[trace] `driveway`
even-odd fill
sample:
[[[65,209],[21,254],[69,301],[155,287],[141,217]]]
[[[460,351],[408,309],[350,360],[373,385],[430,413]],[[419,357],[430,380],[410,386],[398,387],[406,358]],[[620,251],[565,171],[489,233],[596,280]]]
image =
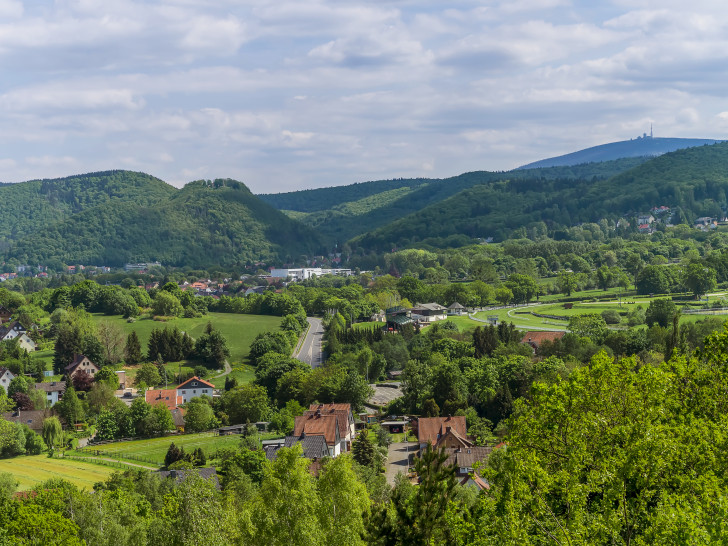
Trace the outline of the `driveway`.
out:
[[[307,317],[310,326],[299,351],[294,357],[314,368],[320,366],[323,362],[323,354],[322,350],[324,330],[321,319],[311,317]]]
[[[409,456],[413,456],[419,446],[416,442],[401,442],[390,444],[388,450],[388,458],[386,464],[386,469],[385,473],[387,481],[390,486],[395,484],[394,480],[397,474],[402,473],[406,475],[409,465]]]

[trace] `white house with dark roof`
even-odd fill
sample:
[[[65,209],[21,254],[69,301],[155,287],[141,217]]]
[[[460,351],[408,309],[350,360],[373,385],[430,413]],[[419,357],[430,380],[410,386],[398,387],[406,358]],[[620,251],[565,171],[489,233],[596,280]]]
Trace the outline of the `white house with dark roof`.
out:
[[[34,388],[45,392],[48,405],[50,408],[59,401],[65,391],[66,385],[66,381],[55,381],[53,382],[49,382],[35,383]]]
[[[7,393],[7,389],[10,383],[15,376],[8,368],[4,367],[0,367],[0,384],[5,390]]]
[[[186,403],[193,398],[205,395],[213,397],[214,385],[195,376],[179,385],[176,390],[178,397],[182,396],[182,403]]]

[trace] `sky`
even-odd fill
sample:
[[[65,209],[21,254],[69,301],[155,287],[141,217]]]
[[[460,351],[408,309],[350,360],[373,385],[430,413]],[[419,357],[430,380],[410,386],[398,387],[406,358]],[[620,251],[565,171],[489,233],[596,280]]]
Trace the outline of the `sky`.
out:
[[[503,170],[596,145],[637,137],[654,126],[655,137],[728,138],[728,6],[713,0],[610,1],[526,0],[483,1],[379,0],[161,0],[154,2],[115,0],[0,0],[0,182],[14,182],[112,169],[143,171],[179,187],[195,179],[231,178],[245,182],[257,194],[404,177],[442,178],[476,170]]]

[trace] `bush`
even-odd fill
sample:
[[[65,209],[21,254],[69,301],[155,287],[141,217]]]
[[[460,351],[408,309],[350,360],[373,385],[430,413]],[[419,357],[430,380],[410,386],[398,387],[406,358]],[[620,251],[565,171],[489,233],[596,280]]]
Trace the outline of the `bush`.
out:
[[[619,312],[615,310],[604,310],[601,314],[602,317],[607,324],[620,324],[621,318]]]

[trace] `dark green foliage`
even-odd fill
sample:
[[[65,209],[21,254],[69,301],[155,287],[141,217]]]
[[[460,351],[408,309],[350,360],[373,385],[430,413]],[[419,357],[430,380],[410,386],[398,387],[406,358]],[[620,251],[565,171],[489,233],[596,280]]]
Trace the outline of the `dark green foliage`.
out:
[[[181,191],[170,188],[171,194],[153,204],[146,202],[115,202],[82,211],[70,218],[27,231],[24,237],[13,243],[9,254],[24,263],[45,263],[55,258],[68,263],[100,263],[116,266],[133,261],[157,259],[164,264],[197,266],[242,264],[289,254],[313,253],[318,246],[317,237],[310,229],[287,217],[251,194],[245,185],[231,180],[189,182]]]
[[[225,337],[209,323],[205,333],[198,337],[195,343],[195,357],[200,359],[208,367],[222,368],[226,360],[231,355]]]
[[[353,459],[359,464],[365,466],[371,466],[375,459],[375,447],[369,435],[369,431],[365,429],[359,433],[352,443],[351,448]]]
[[[106,171],[50,180],[42,180],[0,186],[0,217],[5,218],[0,230],[0,250],[17,238],[44,231],[47,227],[86,210],[109,203],[118,206],[124,203],[133,203],[137,206],[148,206],[172,196],[176,191],[173,187],[158,179],[145,174],[128,171]]]
[[[167,468],[176,462],[184,459],[184,450],[179,448],[172,442],[169,446],[168,450],[165,456],[164,463]]]
[[[125,364],[132,365],[138,364],[143,358],[140,341],[135,331],[132,331],[127,337],[124,353]]]
[[[645,314],[645,321],[649,328],[655,323],[664,328],[667,328],[672,322],[674,317],[677,312],[677,307],[670,299],[666,298],[664,299],[656,299],[651,301]]]

